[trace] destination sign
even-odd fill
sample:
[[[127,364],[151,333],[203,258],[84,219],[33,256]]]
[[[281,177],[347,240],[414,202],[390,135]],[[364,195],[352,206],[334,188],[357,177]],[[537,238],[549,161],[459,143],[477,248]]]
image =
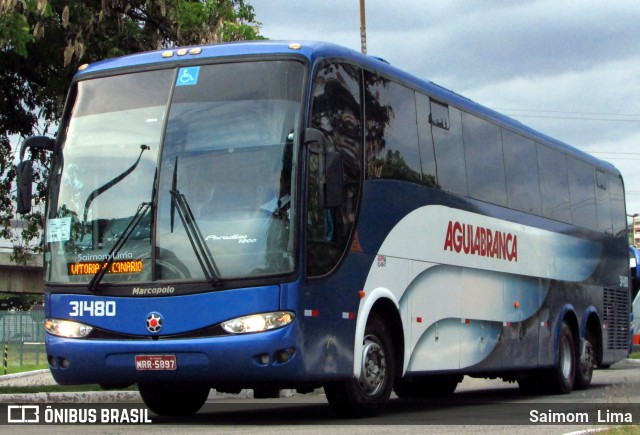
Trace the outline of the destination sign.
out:
[[[142,260],[114,260],[110,266],[106,273],[113,274],[124,274],[141,273],[143,270],[143,264]],[[72,276],[85,275],[94,275],[102,267],[106,267],[108,263],[102,262],[82,262],[78,263],[67,263],[68,274]]]

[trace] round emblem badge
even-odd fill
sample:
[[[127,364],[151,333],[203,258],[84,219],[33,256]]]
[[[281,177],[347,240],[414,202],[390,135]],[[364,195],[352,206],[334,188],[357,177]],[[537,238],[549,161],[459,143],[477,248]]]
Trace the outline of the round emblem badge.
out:
[[[152,333],[156,333],[160,331],[162,327],[162,322],[163,320],[161,315],[157,313],[152,313],[147,316],[146,323],[146,327],[148,331]]]

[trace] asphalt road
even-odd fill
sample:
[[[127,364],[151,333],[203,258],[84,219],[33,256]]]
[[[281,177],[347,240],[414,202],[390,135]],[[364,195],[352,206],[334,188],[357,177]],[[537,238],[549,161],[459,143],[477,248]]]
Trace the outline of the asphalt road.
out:
[[[162,434],[167,433],[283,434],[348,432],[354,434],[392,434],[427,433],[452,434],[467,433],[559,434],[615,426],[631,418],[635,426],[625,433],[640,433],[640,361],[623,360],[608,370],[595,371],[591,389],[584,391],[575,391],[568,395],[552,396],[527,396],[520,393],[517,385],[495,380],[465,378],[451,398],[444,400],[409,400],[392,398],[384,414],[375,418],[359,420],[340,419],[327,404],[323,393],[276,399],[258,400],[211,396],[204,408],[197,415],[184,419],[165,418],[149,413],[148,417],[153,423],[129,425],[14,425],[10,427],[12,433],[131,433],[150,432]],[[133,408],[144,408],[134,397],[129,406]],[[558,425],[563,419],[575,424]],[[48,396],[48,402],[56,401],[55,396]],[[66,397],[67,407],[74,407]],[[9,403],[4,396],[2,402]]]

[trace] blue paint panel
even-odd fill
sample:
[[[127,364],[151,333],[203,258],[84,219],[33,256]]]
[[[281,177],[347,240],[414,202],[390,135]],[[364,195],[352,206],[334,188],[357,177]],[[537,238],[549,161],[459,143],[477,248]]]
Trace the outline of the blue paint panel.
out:
[[[47,306],[50,310],[49,317],[61,319],[70,319],[115,332],[138,335],[148,335],[146,328],[146,318],[152,311],[161,314],[163,318],[163,326],[161,334],[174,334],[186,332],[217,324],[225,320],[244,315],[278,310],[280,294],[278,286],[271,286],[230,290],[182,296],[141,298],[99,297],[83,295],[51,294]],[[74,310],[83,312],[81,316],[70,316]],[[108,305],[110,309],[98,308],[97,303]],[[75,308],[74,302],[80,303],[82,308]],[[115,316],[111,311],[115,303]]]

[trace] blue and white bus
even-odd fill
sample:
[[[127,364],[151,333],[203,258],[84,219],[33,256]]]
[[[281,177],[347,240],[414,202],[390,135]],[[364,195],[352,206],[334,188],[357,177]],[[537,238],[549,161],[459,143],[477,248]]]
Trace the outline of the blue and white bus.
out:
[[[616,168],[432,83],[411,76],[381,61],[335,45],[320,43],[250,42],[183,48],[139,54],[82,66],[73,80],[57,138],[28,138],[22,149],[51,149],[52,163],[45,226],[46,349],[52,374],[59,384],[97,383],[109,388],[137,384],[147,407],[159,414],[190,414],[200,409],[212,388],[227,393],[253,388],[256,397],[270,397],[285,387],[307,393],[322,386],[331,405],[343,414],[365,416],[379,412],[393,392],[402,397],[451,394],[464,375],[517,381],[521,389],[566,393],[589,386],[594,367],[606,367],[627,356],[629,347],[629,264],[623,181]],[[29,210],[30,160],[21,163],[21,212]]]

